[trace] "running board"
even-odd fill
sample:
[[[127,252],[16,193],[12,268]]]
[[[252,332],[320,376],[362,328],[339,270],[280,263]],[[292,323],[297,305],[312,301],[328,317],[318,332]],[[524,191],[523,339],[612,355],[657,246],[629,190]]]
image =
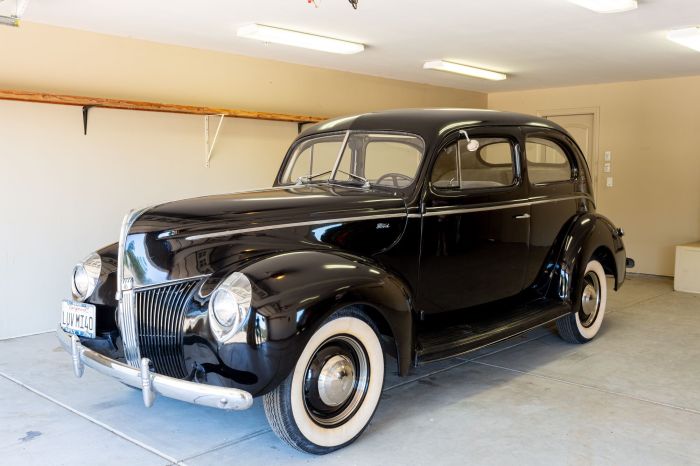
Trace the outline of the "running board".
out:
[[[419,365],[464,354],[518,335],[532,329],[554,321],[572,311],[568,305],[561,303],[555,303],[536,307],[530,306],[513,313],[516,317],[488,323],[481,322],[478,326],[466,323],[435,330],[430,330],[418,333],[414,364]]]

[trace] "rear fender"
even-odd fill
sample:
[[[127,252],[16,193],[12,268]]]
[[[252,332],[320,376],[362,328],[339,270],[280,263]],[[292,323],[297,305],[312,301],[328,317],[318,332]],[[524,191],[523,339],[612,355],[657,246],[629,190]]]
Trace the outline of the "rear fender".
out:
[[[582,278],[584,274],[587,263],[594,255],[598,254],[607,273],[613,276],[615,281],[615,290],[620,287],[625,277],[625,266],[626,256],[624,246],[619,232],[607,218],[594,213],[586,213],[575,219],[564,240],[558,262],[553,274],[550,289],[550,296],[558,298],[572,305],[580,299]]]

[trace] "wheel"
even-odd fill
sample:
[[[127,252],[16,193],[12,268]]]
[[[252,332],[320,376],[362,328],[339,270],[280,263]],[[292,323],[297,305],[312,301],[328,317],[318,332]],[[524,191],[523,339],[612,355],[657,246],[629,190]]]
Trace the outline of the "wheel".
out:
[[[341,448],[353,442],[368,425],[376,409],[382,392],[384,380],[384,356],[378,331],[373,322],[358,309],[350,307],[341,310],[330,316],[312,336],[305,347],[292,372],[277,388],[263,397],[265,413],[272,429],[281,439],[297,449],[308,453],[325,454]]]
[[[560,318],[556,322],[559,335],[566,341],[572,343],[585,343],[593,339],[599,331],[605,314],[607,295],[607,284],[604,269],[598,260],[593,259],[588,262],[585,270],[582,283],[583,289],[580,300],[576,305],[573,313]]]

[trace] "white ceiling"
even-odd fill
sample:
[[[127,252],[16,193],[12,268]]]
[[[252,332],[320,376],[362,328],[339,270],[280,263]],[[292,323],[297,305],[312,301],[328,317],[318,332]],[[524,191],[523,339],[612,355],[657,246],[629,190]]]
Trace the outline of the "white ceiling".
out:
[[[700,24],[700,0],[639,0],[639,10],[615,14],[598,14],[561,0],[359,0],[359,10],[353,10],[347,0],[317,0],[318,9],[304,0],[30,0],[24,20],[85,30],[252,56],[418,82],[488,92],[700,74],[700,54],[667,41],[664,34],[670,29]],[[361,42],[368,46],[364,53],[349,56],[329,54],[258,42],[236,37],[237,26],[255,22]],[[507,73],[511,76],[506,82],[491,82],[421,69],[423,62],[431,59],[448,59]],[[15,0],[0,0],[1,5]]]

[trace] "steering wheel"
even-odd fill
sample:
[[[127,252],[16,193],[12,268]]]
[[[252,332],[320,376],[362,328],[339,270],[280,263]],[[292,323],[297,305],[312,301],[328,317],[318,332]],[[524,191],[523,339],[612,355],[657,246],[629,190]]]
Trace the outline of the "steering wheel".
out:
[[[391,173],[387,173],[379,177],[375,182],[376,185],[380,185],[382,181],[389,178],[393,180],[393,186],[397,188],[401,187],[397,184],[400,178],[409,182],[409,185],[413,181],[413,177],[399,173]]]

